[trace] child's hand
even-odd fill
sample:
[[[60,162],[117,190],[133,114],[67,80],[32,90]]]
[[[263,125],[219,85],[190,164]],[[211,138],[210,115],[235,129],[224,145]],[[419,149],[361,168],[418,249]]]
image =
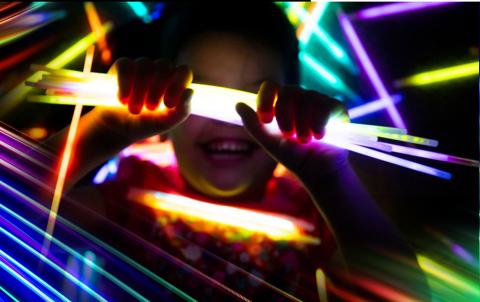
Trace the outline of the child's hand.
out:
[[[257,99],[257,113],[244,104],[237,104],[237,111],[241,116],[246,129],[255,140],[276,160],[285,166],[300,178],[321,175],[328,175],[334,172],[347,163],[347,151],[329,145],[318,143],[313,144],[309,143],[312,138],[321,139],[325,134],[325,126],[331,116],[336,116],[340,115],[348,119],[347,113],[343,104],[336,100],[315,91],[305,90],[299,87],[289,86],[280,86],[271,82],[264,82],[260,88]],[[264,128],[262,123],[270,123],[274,116],[284,137],[277,137],[269,134]],[[277,102],[273,103],[278,94]]]
[[[121,109],[95,108],[96,116],[100,126],[102,126],[126,139],[128,143],[167,131],[175,126],[186,118],[189,112],[189,101],[193,91],[187,88],[193,79],[192,71],[186,66],[175,67],[169,63],[161,60],[154,61],[144,58],[133,60],[126,58],[120,58],[110,68],[109,73],[117,75],[119,90],[119,101],[126,106]],[[162,102],[167,108],[158,109]]]

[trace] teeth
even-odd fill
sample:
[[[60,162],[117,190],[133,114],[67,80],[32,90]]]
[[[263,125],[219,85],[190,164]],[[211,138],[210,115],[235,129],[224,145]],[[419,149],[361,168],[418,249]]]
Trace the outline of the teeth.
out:
[[[208,145],[207,148],[212,151],[217,152],[244,152],[248,150],[250,146],[246,143],[240,142],[234,142],[224,141],[222,142],[214,142]]]

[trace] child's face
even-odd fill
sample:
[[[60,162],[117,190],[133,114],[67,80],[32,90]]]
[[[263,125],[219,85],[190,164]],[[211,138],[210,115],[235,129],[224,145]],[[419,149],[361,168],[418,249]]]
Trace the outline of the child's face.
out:
[[[241,127],[220,122],[196,116],[190,116],[185,122],[170,132],[181,174],[194,189],[206,195],[218,198],[231,199],[255,199],[262,195],[266,183],[271,176],[276,164],[251,138],[245,130]],[[280,83],[284,83],[284,75],[279,57],[273,52],[259,45],[228,33],[206,33],[189,43],[179,55],[177,64],[187,64],[194,72],[194,82],[233,88],[257,93],[260,85],[264,80],[273,80]]]

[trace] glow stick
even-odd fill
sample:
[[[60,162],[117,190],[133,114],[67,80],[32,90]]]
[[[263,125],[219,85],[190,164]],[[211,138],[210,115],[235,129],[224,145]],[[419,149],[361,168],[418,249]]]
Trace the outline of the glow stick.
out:
[[[117,257],[161,285],[185,300],[192,302],[197,301],[187,294],[154,273],[131,258],[102,241],[93,235],[87,232],[81,228],[58,215],[57,219],[65,226],[80,234]],[[44,213],[49,213],[49,209],[45,207],[38,202],[6,183],[0,179],[0,187],[4,188],[19,198],[27,202],[39,210]]]
[[[29,289],[39,296],[44,301],[54,302],[54,300],[49,297],[41,290],[17,272],[9,267],[4,261],[0,259],[0,267],[8,273],[13,277],[23,284]]]
[[[45,169],[50,169],[50,166],[47,165],[41,162],[25,153],[11,146],[7,143],[3,142],[0,138],[0,145],[1,147],[13,152],[17,155],[18,155],[39,166]]]
[[[71,104],[78,100],[79,103],[96,105],[100,104],[121,107],[116,95],[118,88],[114,75],[106,75],[96,74],[91,78],[86,77],[82,78],[81,73],[70,71],[62,71],[53,74],[53,78],[57,80],[50,80],[50,76],[46,75],[39,83],[26,83],[33,86],[47,88],[54,94],[68,92],[75,96],[35,96],[33,100],[43,100],[48,102],[57,101],[67,101]],[[241,125],[241,120],[234,108],[236,103],[240,101],[245,103],[252,108],[256,108],[256,94],[222,87],[218,87],[200,84],[191,84],[190,88],[195,89],[191,104],[191,113],[197,115],[215,119],[234,124]],[[338,124],[332,120],[327,125],[328,131],[322,142],[338,141],[342,140],[344,146],[349,150],[367,155],[372,153],[366,152],[362,149],[354,148],[354,144],[348,142],[347,137],[334,137],[334,133],[341,133],[350,128],[356,129],[357,133],[361,131],[366,135],[374,136],[432,146],[438,145],[437,141],[404,134],[375,131],[372,126],[367,126],[362,130],[360,124],[350,124],[346,123]],[[405,161],[394,160],[390,157],[375,157],[396,164],[403,165],[412,169],[432,175],[445,178],[445,174],[432,172],[432,168],[421,165],[408,161],[407,165]],[[273,134],[280,132],[275,122],[265,125]],[[105,95],[101,98],[81,98],[82,94],[92,95],[93,91]],[[58,78],[66,77],[66,74],[76,77],[76,81],[59,81]],[[385,146],[377,145],[379,149],[383,150]],[[325,138],[331,138],[334,140],[326,140]]]
[[[386,89],[375,68],[366,51],[352,25],[347,16],[342,13],[339,16],[339,20],[347,39],[354,50],[360,62],[379,98],[384,100],[387,111],[395,126],[399,128],[407,128],[402,118],[394,105],[390,95]]]
[[[366,20],[382,18],[388,16],[396,15],[404,13],[417,11],[440,6],[451,4],[451,2],[426,2],[424,3],[420,2],[416,3],[412,2],[413,3],[403,3],[387,4],[364,9],[353,14],[352,17],[356,19],[362,20]]]
[[[343,81],[324,66],[322,65],[316,60],[305,52],[300,52],[299,57],[301,62],[312,69],[326,81],[330,86],[343,93],[348,97],[354,100],[358,100],[361,98],[357,94],[346,85]]]
[[[316,279],[317,289],[319,297],[319,301],[322,302],[328,302],[327,287],[327,282],[326,277],[322,269],[318,268],[316,270]]]
[[[112,57],[110,49],[108,47],[107,42],[105,36],[106,34],[103,28],[101,23],[100,18],[93,2],[84,2],[84,6],[91,30],[96,34],[97,38],[97,42],[100,48],[102,61],[105,63],[109,63],[111,61]]]
[[[0,249],[0,257],[2,257],[6,259],[15,266],[17,267],[26,274],[46,288],[56,296],[62,301],[71,301],[46,282],[39,277],[23,265],[17,261],[12,257]]]
[[[384,99],[381,99],[377,100],[371,101],[361,105],[355,107],[348,110],[348,114],[351,120],[353,120],[364,116],[384,109],[385,107],[385,101]],[[400,95],[391,95],[394,104],[396,104],[402,100],[402,96]]]
[[[127,292],[140,301],[148,301],[147,299],[119,279],[91,261],[87,261],[86,257],[83,256],[70,247],[59,240],[52,236],[52,242],[73,256],[81,261],[86,263],[86,265],[105,277],[122,289]],[[45,232],[24,218],[14,212],[5,206],[0,204],[0,208],[11,216],[18,220],[31,229],[40,235],[45,236]]]
[[[479,161],[450,155],[424,150],[403,146],[385,143],[390,146],[391,146],[392,152],[410,155],[439,161],[451,163],[468,166],[475,167],[479,167]]]
[[[458,289],[462,293],[466,295],[470,295],[476,299],[476,300],[480,299],[480,287],[477,282],[468,279],[463,277],[459,274],[451,270],[431,259],[423,255],[417,254],[417,259],[421,268],[426,272],[431,275],[441,280],[449,285]]]
[[[410,143],[424,145],[432,147],[434,147],[438,146],[438,141],[436,140],[424,138],[416,136],[408,135],[403,134],[403,135],[399,134],[379,133],[374,133],[379,137],[381,137],[393,140],[396,140]]]
[[[95,33],[90,33],[67,49],[46,65],[47,67],[56,69],[61,68],[76,58],[81,54],[84,53],[89,46],[95,43],[97,38]],[[25,97],[32,88],[24,85],[24,81],[38,81],[44,72],[36,72],[30,76],[1,98],[2,104],[2,109],[0,112],[0,118],[4,114],[6,114],[25,98]],[[107,32],[113,27],[111,22],[104,24],[104,30]]]
[[[192,219],[199,219],[210,223],[228,226],[263,234],[274,240],[300,241],[306,243],[319,244],[318,239],[313,237],[302,234],[302,228],[297,220],[283,215],[257,211],[230,206],[218,205],[193,199],[188,197],[160,192],[131,189],[128,195],[128,198],[159,210],[177,214]]]
[[[127,6],[128,4],[129,6],[138,17],[142,19],[144,23],[149,23],[152,21],[147,8],[144,4],[143,2],[126,2]]]
[[[427,174],[445,179],[451,179],[451,174],[447,172],[414,162],[377,151],[360,146],[348,143],[340,140],[336,140],[333,138],[324,138],[323,141],[341,148],[347,149],[367,156],[371,157],[394,164],[400,166]]]
[[[99,301],[106,302],[108,301],[92,289],[79,280],[71,274],[66,271],[49,259],[39,252],[34,249],[14,235],[9,232],[2,227],[0,227],[0,233],[4,234],[13,241],[48,265],[75,284],[76,285],[81,288],[88,293],[94,298]]]
[[[75,140],[76,133],[81,115],[82,108],[82,104],[76,104],[67,137],[67,140],[61,160],[60,167],[55,188],[46,230],[47,235],[44,240],[43,249],[46,252],[49,248],[51,236],[54,230],[56,218],[62,195],[66,176]],[[84,73],[87,74],[90,72],[93,60],[94,50],[94,46],[90,46],[87,51],[84,66]]]
[[[314,23],[310,22],[312,16],[317,17],[312,14],[319,15],[318,19],[322,17],[328,3],[327,1],[324,6],[320,6],[319,1],[311,15],[305,9],[301,7],[299,3],[287,3],[288,11],[300,19],[305,24],[298,26],[297,35],[299,37],[299,41],[305,46],[308,42],[312,33],[313,33],[329,54],[338,62],[351,71],[356,72],[356,69],[348,55],[342,48],[323,28],[318,25],[318,21]]]
[[[303,19],[303,25],[299,28],[300,30],[298,36],[300,43],[307,44],[310,38],[314,28],[317,27],[320,20],[324,14],[328,5],[328,2],[317,2],[309,4],[313,7],[310,14],[306,14],[306,15]],[[295,5],[293,2],[292,4],[294,7]],[[299,8],[302,10],[304,9]]]
[[[468,63],[454,66],[421,73],[396,81],[395,84],[396,87],[419,86],[428,85],[460,78],[475,76],[479,74],[479,62],[477,61]]]

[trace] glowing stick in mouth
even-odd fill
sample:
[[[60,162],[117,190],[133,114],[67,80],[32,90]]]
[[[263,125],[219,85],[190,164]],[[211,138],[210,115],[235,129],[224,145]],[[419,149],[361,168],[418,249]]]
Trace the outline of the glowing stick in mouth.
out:
[[[329,119],[326,128],[326,134],[320,143],[326,143],[394,164],[428,174],[447,179],[452,178],[449,173],[410,161],[363,147],[364,146],[387,152],[393,151],[392,144],[374,143],[380,138],[434,147],[438,146],[438,141],[416,136],[408,135],[406,129],[350,123],[339,117]],[[97,73],[89,73],[87,76],[80,72],[71,70],[56,70],[42,66],[34,65],[33,70],[48,72],[37,82],[26,82],[27,85],[47,90],[45,96],[34,95],[29,97],[29,101],[57,104],[71,105],[78,104],[94,106],[103,106],[118,107],[122,110],[127,110],[118,100],[117,96],[118,88],[116,77],[112,75]],[[192,83],[189,87],[195,91],[191,101],[191,113],[200,116],[242,126],[242,121],[235,109],[237,102],[242,102],[256,110],[256,94],[223,87]],[[281,134],[276,122],[264,125],[273,134]],[[162,107],[157,110],[169,110]]]

